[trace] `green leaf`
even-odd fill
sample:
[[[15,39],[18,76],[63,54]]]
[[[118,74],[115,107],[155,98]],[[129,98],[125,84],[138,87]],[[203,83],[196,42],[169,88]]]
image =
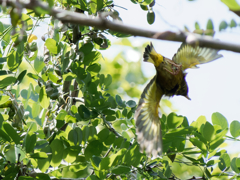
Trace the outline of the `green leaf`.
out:
[[[100,180],[97,176],[93,175],[89,175],[91,176],[88,176],[86,180]]]
[[[90,54],[93,48],[93,44],[91,43],[86,43],[85,45],[84,43],[81,47],[79,51],[84,53],[86,56],[89,52]]]
[[[80,105],[78,108],[78,112],[80,116],[82,119],[87,120],[90,118],[90,111],[88,110],[89,109],[84,106],[85,105]]]
[[[127,109],[126,108],[122,111],[122,114],[125,118],[127,115]]]
[[[109,130],[106,128],[102,129],[98,134],[99,139],[102,143],[103,142],[108,138],[109,134]]]
[[[51,179],[48,174],[42,173],[36,173],[36,175],[35,179],[39,180],[37,179],[42,180],[44,179],[45,180],[51,180]],[[49,1],[50,0],[48,0],[48,1]]]
[[[118,165],[120,166],[117,166],[112,169],[112,173],[117,174],[115,175],[125,174],[129,173],[130,169],[130,167],[122,165]]]
[[[90,7],[93,14],[95,14],[95,13],[103,8],[103,0],[91,0],[90,3]]]
[[[29,177],[26,176],[20,176],[19,175],[18,180],[34,180],[34,178],[32,177],[27,176]],[[9,176],[8,178],[10,178]],[[4,177],[4,179],[5,179],[5,178]]]
[[[51,98],[47,97],[45,86],[41,87],[39,95],[39,99],[41,106],[45,109],[47,109],[50,103],[50,99]]]
[[[64,147],[62,141],[58,139],[54,139],[50,145],[50,146],[52,150],[52,157],[51,162],[50,164],[54,167],[56,167],[60,165],[62,160]]]
[[[149,10],[148,7],[149,6],[141,5],[140,4],[141,9],[145,11],[148,11]]]
[[[30,153],[30,157],[36,159],[44,159],[48,158],[48,155],[44,152],[39,152],[31,154]]]
[[[221,171],[222,171],[230,166],[230,160],[231,162],[230,157],[227,153],[225,153],[221,155],[219,159],[220,161],[219,163],[218,161],[218,166]]]
[[[67,115],[67,117],[66,115],[64,119],[66,123],[76,123],[77,121],[78,120],[74,117],[70,115]]]
[[[36,134],[34,134],[28,133],[26,139],[26,143],[25,150],[26,148],[26,153],[28,153],[32,152],[35,146],[37,138]]]
[[[102,57],[101,53],[97,51],[93,51],[89,52],[91,53],[85,54],[84,59],[83,61],[84,65],[88,66],[90,64],[98,60]]]
[[[63,75],[63,80],[66,81],[70,81],[76,78],[77,76],[78,75],[71,73],[73,72],[68,72],[68,73]]]
[[[2,126],[2,124],[4,121],[3,115],[1,113],[0,116],[0,130]]]
[[[203,130],[204,125],[207,121],[206,122],[206,117],[204,116],[199,116],[196,122],[194,122],[190,125],[196,127],[198,131],[202,133],[202,128]],[[196,124],[193,124],[194,123]]]
[[[204,152],[206,152],[207,149],[204,143],[200,141],[195,138],[190,138],[190,142],[195,146],[196,146],[201,150]]]
[[[94,168],[95,169],[100,169],[98,168],[100,163],[102,159],[100,157],[94,156],[90,159],[92,165]]]
[[[88,91],[89,89],[89,93],[94,94],[98,93],[97,92],[97,86],[95,82],[90,82],[88,89],[89,87]]]
[[[172,113],[168,115],[167,120],[167,124],[169,129],[173,129],[179,127],[182,123],[184,119],[184,117],[182,116],[178,116],[174,113]]]
[[[227,22],[225,21],[221,21],[220,25],[219,26],[219,31],[226,29],[228,26]]]
[[[113,144],[116,138],[115,134],[111,132],[110,132],[109,136],[104,140],[105,145],[109,145]]]
[[[56,118],[57,122],[57,123],[56,127],[59,128],[60,128],[64,125],[65,121],[64,123],[65,117],[69,114],[64,110],[62,109],[59,113]]]
[[[235,138],[239,136],[240,136],[240,123],[237,121],[235,120],[231,122],[230,127],[230,131],[231,135]]]
[[[97,168],[97,169],[104,170],[108,170],[110,167],[110,158],[108,157],[104,157],[99,164]]]
[[[76,146],[81,144],[83,138],[82,131],[79,127],[77,127],[73,129],[69,132],[68,137],[68,141],[69,139],[70,143],[75,145]]]
[[[40,113],[41,107],[39,102],[34,102],[32,105],[32,117],[34,118],[38,117]]]
[[[110,107],[114,109],[118,106],[117,105],[115,99],[111,96],[110,96],[107,101],[109,104],[110,102]]]
[[[5,103],[9,100],[10,97],[8,96],[0,96],[0,105],[1,105]]]
[[[7,131],[7,133],[16,144],[19,144],[21,139],[19,135],[18,135],[16,131],[11,125],[7,123],[3,123],[3,127],[5,131],[6,133]]]
[[[63,154],[63,158],[66,162],[71,163],[75,161],[77,157],[77,156],[80,152],[81,151],[81,147],[79,146],[71,146],[67,147],[65,150],[64,148]]]
[[[15,85],[17,85],[21,83],[23,79],[26,74],[27,70],[25,70],[21,72],[16,80]]]
[[[150,4],[154,1],[152,0],[143,0],[145,1],[141,2],[142,3],[140,4],[145,6]]]
[[[87,7],[87,3],[86,0],[78,0],[76,4],[73,4],[74,6],[82,10],[87,11],[88,11]]]
[[[127,115],[127,118],[130,119],[132,118],[133,112],[131,111],[129,111]]]
[[[150,25],[154,23],[155,19],[155,13],[153,11],[149,11],[147,14],[147,20]]]
[[[1,129],[0,130],[0,137],[2,138],[6,141],[10,142],[11,140],[11,139],[7,133]]]
[[[209,167],[214,165],[220,161],[221,160],[211,160],[207,162],[207,167]]]
[[[206,122],[204,126],[202,131],[203,135],[203,136],[207,141],[211,141],[214,134],[214,127],[208,122]]]
[[[125,104],[128,106],[132,108],[134,108],[136,106],[136,102],[132,100],[130,100]]]
[[[37,75],[30,73],[28,73],[27,76],[31,78],[37,80],[41,78]]]
[[[228,122],[225,117],[221,114],[217,112],[216,112],[212,114],[212,121],[213,125],[217,125],[221,126],[222,129],[228,128]]]
[[[119,106],[123,106],[123,102],[120,96],[117,94],[115,98],[117,103]]]
[[[209,19],[207,23],[207,25],[206,29],[209,30],[213,30],[214,28],[213,23],[211,19]]]
[[[2,89],[16,82],[16,78],[14,77],[8,76],[10,77],[3,78],[5,79],[0,80],[0,89]]]
[[[237,11],[239,11],[240,10],[240,6],[238,2],[235,0],[221,0],[224,4],[228,6],[230,10]]]
[[[240,173],[239,166],[240,168],[239,163],[238,161],[240,160],[240,159],[236,157],[234,157],[231,162],[231,167],[234,172],[239,173]]]
[[[97,73],[101,70],[101,65],[96,63],[95,63],[91,65],[87,68],[87,71],[89,71]]]
[[[104,79],[104,83],[105,87],[108,87],[112,82],[112,76],[108,74],[106,78]]]
[[[195,22],[195,28],[196,30],[200,30],[200,26],[198,22]]]
[[[210,144],[210,149],[213,150],[219,147],[224,141],[224,140],[222,137],[221,139],[213,140]]]
[[[0,60],[0,64],[5,64],[3,63],[7,62],[7,58],[5,57],[1,57]]]
[[[237,27],[237,24],[235,20],[233,19],[232,19],[229,25],[230,28]]]
[[[54,4],[54,0],[47,0],[49,7],[52,7]]]
[[[59,53],[58,52],[58,45],[56,41],[53,39],[49,38],[45,41],[45,45],[50,52],[50,53],[55,54]]]
[[[13,71],[17,69],[21,63],[22,61],[22,56],[20,55],[15,51],[10,51],[12,52],[8,55],[7,60],[7,64],[9,68],[10,71]]]
[[[82,137],[83,135],[82,141],[83,146],[85,143],[86,143],[89,136],[89,134],[90,130],[88,126],[83,126],[82,131]]]
[[[5,70],[0,70],[0,76],[6,75],[13,74],[11,71]]]
[[[89,133],[88,140],[89,142],[94,140],[98,139],[97,134],[96,128],[93,126],[89,126]]]
[[[123,160],[129,167],[131,166],[138,167],[139,164],[141,160],[141,155],[139,147],[140,146],[136,144],[130,147],[132,148],[129,150],[128,151],[123,158]]]
[[[101,156],[100,155],[103,149],[103,145],[100,141],[96,140],[92,141],[91,141],[86,148],[84,152],[86,159],[90,159],[93,155],[97,156]]]
[[[59,78],[54,74],[50,72],[48,74],[49,78],[52,82],[57,84],[59,80]]]
[[[114,115],[115,113],[115,111],[108,109],[106,109],[102,111],[103,114],[108,115]]]

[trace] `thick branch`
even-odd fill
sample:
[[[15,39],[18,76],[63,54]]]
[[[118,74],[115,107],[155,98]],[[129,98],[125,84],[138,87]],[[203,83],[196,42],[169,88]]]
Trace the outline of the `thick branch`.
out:
[[[100,29],[108,29],[119,32],[133,35],[134,36],[138,36],[156,39],[167,40],[171,41],[186,42],[194,45],[198,45],[202,47],[207,47],[217,49],[228,50],[236,52],[240,52],[240,44],[236,44],[225,42],[219,41],[207,36],[201,36],[197,34],[182,32],[176,33],[168,31],[164,32],[160,32],[143,29],[138,28],[125,25],[120,22],[110,21],[104,18],[100,17],[93,17],[95,18],[85,16],[84,14],[53,8],[48,7],[48,5],[40,2],[36,0],[32,0],[28,3],[22,3],[22,7],[34,10],[39,7],[49,12],[50,15],[63,22],[96,27]],[[6,4],[14,7],[16,1],[12,0],[0,0],[0,3],[6,2]]]

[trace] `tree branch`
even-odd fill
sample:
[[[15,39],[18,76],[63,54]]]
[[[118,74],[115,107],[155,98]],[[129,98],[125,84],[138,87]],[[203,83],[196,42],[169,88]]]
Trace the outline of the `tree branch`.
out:
[[[22,7],[29,9],[36,10],[36,8],[40,8],[46,11],[48,11],[50,15],[64,23],[69,23],[83,25],[96,27],[100,29],[108,29],[119,32],[133,35],[134,36],[138,36],[156,39],[167,40],[172,41],[185,42],[192,45],[199,45],[197,46],[212,48],[217,49],[228,50],[236,52],[240,52],[240,44],[237,44],[219,41],[208,36],[203,36],[196,34],[184,32],[177,32],[177,33],[169,31],[164,32],[160,32],[143,29],[138,28],[125,25],[120,22],[116,21],[110,21],[105,18],[101,17],[96,17],[92,18],[80,13],[74,12],[53,8],[51,8],[45,3],[40,2],[36,0],[32,0],[28,3],[21,2]],[[0,0],[0,3],[5,3],[10,6],[15,7],[16,0]]]

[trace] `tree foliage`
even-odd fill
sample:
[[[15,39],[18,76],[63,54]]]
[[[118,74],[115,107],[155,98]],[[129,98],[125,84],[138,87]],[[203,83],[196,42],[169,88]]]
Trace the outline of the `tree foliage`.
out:
[[[133,118],[137,103],[133,100],[126,101],[127,97],[134,98],[141,96],[136,85],[143,84],[148,80],[141,71],[139,62],[127,62],[121,53],[109,62],[101,54],[101,50],[106,50],[112,44],[108,37],[121,38],[130,36],[109,30],[103,30],[88,26],[63,23],[51,17],[49,12],[40,8],[23,10],[20,6],[2,6],[3,15],[10,14],[11,24],[4,24],[0,19],[0,112],[0,179],[8,180],[12,179],[25,180],[43,179],[84,178],[88,180],[109,179],[176,179],[200,177],[204,179],[217,178],[239,178],[240,166],[240,158],[231,156],[221,147],[228,139],[239,140],[240,132],[240,121],[233,121],[230,125],[224,116],[218,112],[212,113],[212,121],[208,122],[204,116],[200,116],[197,120],[189,124],[187,117],[171,113],[160,118],[162,128],[163,146],[163,154],[154,160],[146,156],[145,152],[140,152],[136,137],[135,122]],[[98,16],[102,13],[108,12],[107,19],[111,21],[121,20],[119,13],[115,10],[113,1],[107,0],[47,0],[49,7],[57,6],[61,8],[92,16]],[[155,16],[153,11],[154,1],[150,0],[139,1],[131,0],[136,6],[140,5],[143,11],[148,11],[146,18],[149,24],[154,23]],[[43,46],[39,45],[40,41],[37,37],[34,30],[47,22],[48,24],[46,34],[42,34]],[[119,43],[140,51],[143,47],[133,47],[128,39],[122,39]],[[213,35],[213,27],[210,19],[204,34]],[[219,30],[225,29],[227,25],[221,22]],[[233,19],[229,26],[233,27],[237,26]],[[196,31],[200,30],[199,23],[195,23]],[[120,86],[124,91],[119,91]]]

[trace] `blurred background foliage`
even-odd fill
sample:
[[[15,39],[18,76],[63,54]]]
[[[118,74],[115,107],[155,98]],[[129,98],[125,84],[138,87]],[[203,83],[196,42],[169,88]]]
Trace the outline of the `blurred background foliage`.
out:
[[[126,54],[124,54],[124,50],[123,52],[118,53],[112,60],[105,58],[101,62],[102,72],[107,73],[112,75],[112,79],[113,81],[111,85],[108,90],[112,94],[128,95],[131,98],[138,98],[141,94],[141,92],[138,87],[147,83],[148,78],[145,77],[143,73],[141,68],[142,62],[142,56],[135,62],[130,62],[127,58]],[[118,46],[128,46],[128,48],[137,51],[138,53],[142,53],[144,48],[145,48],[146,43],[141,46],[137,47],[132,45],[130,41],[129,40],[124,38],[125,39],[120,39],[113,44],[113,45]]]

